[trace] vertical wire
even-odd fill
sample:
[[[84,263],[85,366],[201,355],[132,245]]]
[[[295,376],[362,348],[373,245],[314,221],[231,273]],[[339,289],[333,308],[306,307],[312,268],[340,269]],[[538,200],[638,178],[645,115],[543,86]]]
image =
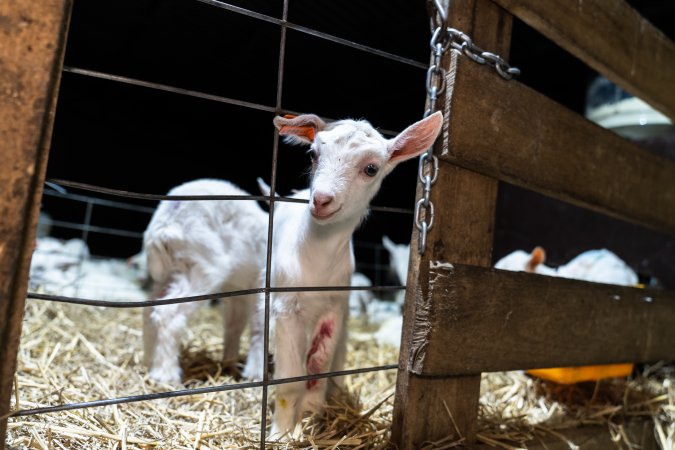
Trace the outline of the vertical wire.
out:
[[[272,248],[273,231],[277,167],[279,144],[279,137],[278,132],[275,128],[273,146],[271,178],[270,183],[268,233],[266,268],[265,285],[264,304],[263,369],[261,412],[261,434],[260,449],[265,450],[266,434],[269,378],[268,374],[269,358],[270,303]],[[284,69],[286,44],[287,22],[289,0],[284,0],[280,36],[280,42],[275,111],[278,115],[281,111],[281,105]]]
[[[86,243],[87,243],[89,231],[90,231],[92,214],[93,212],[93,201],[89,200],[87,203],[85,215],[85,220],[81,239]]]
[[[91,229],[91,220],[93,212],[93,208],[94,204],[92,200],[89,200],[86,207],[85,218],[82,230],[81,238],[85,245],[89,248],[88,243],[88,236]],[[82,278],[84,269],[83,268],[85,256],[85,252],[81,252],[78,259],[79,263],[78,267],[77,276],[75,280],[75,295],[79,297],[81,284],[79,282]]]

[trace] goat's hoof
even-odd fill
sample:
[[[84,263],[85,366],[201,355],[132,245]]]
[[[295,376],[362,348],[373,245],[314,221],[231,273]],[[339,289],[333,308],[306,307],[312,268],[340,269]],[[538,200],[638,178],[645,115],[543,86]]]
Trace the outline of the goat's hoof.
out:
[[[249,367],[248,364],[240,375],[244,378],[253,381],[261,381],[263,378],[263,372],[262,368],[254,367]]]
[[[273,425],[272,429],[268,434],[266,438],[267,441],[278,442],[291,442],[297,439],[291,432],[285,431],[283,432],[279,429]]]
[[[171,385],[181,385],[181,375],[180,370],[170,370],[152,369],[149,373],[149,378],[153,380],[158,383],[166,384]]]

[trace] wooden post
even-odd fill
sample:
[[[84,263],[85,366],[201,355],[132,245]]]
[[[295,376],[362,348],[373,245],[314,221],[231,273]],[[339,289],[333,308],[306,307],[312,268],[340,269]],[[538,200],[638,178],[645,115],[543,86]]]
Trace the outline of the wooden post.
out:
[[[456,376],[451,373],[431,376],[425,375],[425,354],[438,343],[425,315],[433,298],[434,284],[429,278],[431,265],[438,261],[490,267],[497,188],[497,181],[441,161],[438,179],[432,190],[431,198],[435,206],[435,223],[427,238],[427,250],[421,258],[417,252],[417,229],[413,231],[405,307],[392,432],[392,440],[399,449],[420,448],[424,442],[433,442],[444,438],[457,439],[464,438],[469,445],[475,441],[480,383],[480,373],[466,376]],[[470,35],[476,45],[507,58],[510,42],[512,17],[489,0],[467,0],[460,2],[452,2],[449,25]],[[466,113],[471,104],[453,104],[454,59],[467,57],[462,54],[447,52],[442,64],[447,70],[447,89],[438,104],[443,106],[446,121]],[[433,152],[439,156],[452,147],[454,136],[448,134],[447,122]],[[446,348],[447,358],[453,358],[453,348]],[[418,199],[422,191],[418,187]]]
[[[4,447],[7,420],[21,330],[30,261],[33,248],[40,201],[45,173],[56,101],[62,66],[68,24],[72,0],[14,0],[0,3],[0,237],[0,351],[0,450]]]

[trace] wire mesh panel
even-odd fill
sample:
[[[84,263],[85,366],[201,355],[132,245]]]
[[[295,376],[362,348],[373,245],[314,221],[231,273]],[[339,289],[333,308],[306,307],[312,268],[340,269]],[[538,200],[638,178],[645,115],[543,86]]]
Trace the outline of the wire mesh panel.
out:
[[[504,60],[478,46],[506,55],[512,17],[496,5],[510,2],[481,0],[453,4],[458,13],[452,17],[476,38],[448,28],[448,37],[432,39],[432,64],[428,71],[429,28],[423,5],[405,1],[383,2],[291,0],[263,1],[169,0],[168,1],[76,2],[48,173],[51,178],[42,200],[55,240],[39,240],[33,259],[19,371],[14,383],[14,409],[8,424],[10,445],[42,448],[200,448],[230,445],[265,449],[275,388],[295,382],[309,387],[326,378],[345,377],[350,395],[329,401],[321,418],[303,421],[303,448],[378,448],[387,445],[391,422],[394,378],[409,369],[396,365],[401,330],[400,303],[406,269],[393,279],[381,237],[388,235],[396,242],[407,242],[414,223],[427,256],[413,256],[412,281],[430,275],[437,283],[415,282],[419,305],[408,302],[410,325],[404,333],[403,361],[418,364],[398,382],[407,385],[396,394],[431,400],[434,408],[399,408],[393,427],[403,440],[428,447],[451,446],[475,439],[481,370],[488,366],[477,357],[470,369],[462,368],[469,357],[447,362],[448,349],[473,335],[470,330],[441,341],[446,317],[473,317],[478,328],[486,320],[475,308],[445,308],[474,288],[479,293],[500,282],[512,287],[520,277],[491,276],[491,272],[457,264],[458,282],[451,267],[437,262],[489,266],[498,179],[527,184],[537,177],[499,173],[517,152],[498,160],[473,161],[461,152],[473,145],[489,142],[488,135],[505,136],[511,116],[490,111],[498,101],[522,100],[523,95],[475,101],[504,87],[492,79],[516,74]],[[444,96],[469,99],[444,105],[447,110],[489,111],[490,119],[464,123],[460,113],[447,123],[439,160],[401,166],[389,177],[354,240],[356,268],[367,279],[289,287],[273,284],[275,210],[297,203],[298,211],[305,211],[308,201],[286,195],[308,184],[309,156],[281,141],[271,124],[273,116],[313,111],[328,121],[357,114],[370,120],[388,139],[423,115],[425,87],[431,104]],[[189,202],[241,202],[256,200],[265,210],[265,251],[256,264],[264,276],[251,286],[164,296],[161,286],[148,294],[148,269],[139,267],[144,230],[159,201],[176,205]],[[348,291],[357,299],[358,324],[353,323],[346,370],[273,378],[271,323],[275,296],[292,292],[322,294]],[[179,363],[183,372],[182,385],[147,379],[142,359],[141,310],[222,303],[256,295],[264,303],[262,377],[254,380],[239,378],[240,361],[221,357],[223,320],[212,307],[194,311]],[[165,195],[169,188],[196,178],[228,179],[253,195]],[[38,270],[37,260],[61,251],[58,276]],[[475,93],[462,76],[467,72],[491,87]],[[388,331],[394,330],[393,345],[373,345],[373,337]],[[439,313],[429,320],[421,306],[435,298]],[[105,268],[108,282],[89,278],[91,267]],[[422,183],[416,205],[412,186],[418,178]],[[453,61],[448,80],[440,59]],[[434,348],[418,338],[423,334],[433,335]],[[483,442],[494,443],[494,434],[477,434]],[[269,185],[259,196],[256,176]],[[486,153],[498,155],[501,138]],[[457,144],[472,133],[479,134],[462,145]],[[520,374],[518,384],[533,384]],[[436,177],[443,189],[432,188]],[[243,338],[243,351],[252,344]]]
[[[53,439],[35,432],[33,417],[59,412],[80,417],[81,426],[70,428],[70,446],[86,446],[86,437],[106,439],[132,445],[162,442],[162,428],[176,422],[176,416],[160,410],[175,407],[172,399],[192,399],[199,394],[218,411],[240,392],[248,392],[241,415],[258,415],[257,430],[235,422],[213,436],[241,434],[239,442],[264,448],[270,388],[285,383],[316,380],[337,375],[350,376],[351,390],[366,383],[385,391],[392,388],[396,357],[371,348],[357,331],[358,352],[379,352],[373,363],[336,372],[281,379],[269,377],[269,295],[298,290],[313,292],[338,291],[367,292],[392,299],[403,282],[388,278],[385,252],[379,240],[383,232],[400,241],[407,238],[411,225],[415,165],[402,169],[384,186],[383,202],[372,207],[369,218],[356,240],[357,268],[374,281],[373,285],[341,286],[270,287],[269,272],[274,257],[269,243],[265,264],[267,276],[257,288],[141,302],[119,284],[96,296],[87,289],[83,273],[93,254],[111,255],[122,271],[127,258],[141,250],[144,227],[158,202],[261,200],[269,211],[268,243],[272,242],[274,205],[298,200],[276,195],[171,197],[162,194],[179,181],[200,177],[231,178],[253,193],[255,176],[264,176],[274,191],[286,192],[307,185],[302,172],[309,162],[302,152],[282,145],[271,127],[272,115],[312,110],[329,119],[359,114],[382,126],[382,133],[389,137],[420,116],[427,49],[423,39],[420,51],[397,55],[397,46],[377,36],[362,42],[311,18],[312,5],[299,1],[293,16],[293,2],[279,2],[279,10],[253,3],[242,6],[214,1],[189,0],[151,5],[76,3],[49,170],[52,177],[42,202],[54,237],[82,241],[84,250],[63,264],[77,275],[57,286],[33,274],[25,330],[34,337],[23,344],[21,358],[29,362],[37,352],[49,351],[48,357],[23,371],[37,376],[16,378],[15,410],[9,423],[13,442],[24,442],[21,429],[40,442]],[[184,389],[155,385],[148,392],[138,391],[124,374],[127,368],[142,364],[134,348],[140,336],[138,317],[132,312],[144,307],[211,301],[247,294],[259,295],[265,299],[265,366],[263,380],[220,383],[189,383]],[[119,418],[118,405],[152,401],[160,403],[142,403],[158,415],[140,414],[136,424]],[[393,77],[394,83],[409,80],[394,99],[385,88],[372,90],[373,81]],[[200,417],[195,446],[209,439],[209,412],[184,412]],[[349,438],[342,443],[354,446],[384,441],[386,428],[369,437]],[[68,318],[75,312],[58,306],[84,308],[75,315],[92,324],[107,320],[99,329],[89,329]],[[111,374],[123,395],[114,395],[97,373]],[[41,378],[62,392],[58,396],[40,395]],[[66,351],[76,366],[64,374],[56,373]],[[197,349],[188,348],[186,375],[199,360]],[[113,425],[85,408],[95,407],[120,421]],[[186,49],[180,41],[192,32],[201,46]],[[331,90],[325,74],[332,71],[335,78],[351,78]],[[67,425],[56,419],[49,424],[50,433],[66,433]],[[217,56],[232,63],[222,71],[207,64]],[[107,336],[128,341],[130,347],[119,353]],[[89,385],[90,398],[69,388],[68,383]],[[128,37],[147,26],[143,42],[132,42]],[[323,445],[334,445],[337,431],[323,434]],[[53,322],[46,328],[34,318],[54,314]],[[360,405],[346,405],[355,415],[345,419],[354,422],[361,413]],[[426,36],[425,12],[417,5],[419,23]],[[393,110],[394,102],[402,107],[398,114],[381,115],[382,108]],[[368,393],[367,405],[382,405],[382,399]],[[254,30],[250,40],[238,42],[236,35]],[[190,329],[190,339],[213,329]],[[307,70],[307,47],[313,48],[311,70]],[[44,341],[59,340],[57,347],[42,346]],[[20,392],[35,392],[28,400],[20,398]],[[141,439],[141,423],[148,426],[146,437]],[[175,70],[187,62],[193,66],[185,71]],[[147,382],[137,379],[138,387],[148,390]],[[351,102],[358,98],[371,97],[371,101]],[[356,85],[361,91],[346,93]]]

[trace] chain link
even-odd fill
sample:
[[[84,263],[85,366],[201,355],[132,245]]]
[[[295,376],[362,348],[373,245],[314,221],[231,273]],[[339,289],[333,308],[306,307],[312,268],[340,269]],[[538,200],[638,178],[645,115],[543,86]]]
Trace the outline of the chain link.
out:
[[[431,18],[432,34],[430,45],[433,58],[426,75],[426,87],[428,98],[428,107],[424,114],[424,119],[436,111],[436,103],[439,96],[443,94],[446,88],[446,72],[442,65],[442,58],[444,54],[451,46],[452,38],[448,31],[447,20],[447,13],[439,1],[435,1],[436,11]],[[433,225],[435,213],[433,204],[430,199],[431,189],[438,176],[438,159],[433,153],[433,146],[419,158],[418,176],[423,186],[423,197],[416,202],[414,223],[419,231],[418,251],[421,255],[425,252],[427,234]]]
[[[448,20],[447,13],[440,0],[434,0],[435,10],[430,19],[432,35],[430,43],[433,58],[426,75],[426,87],[428,98],[428,107],[424,113],[424,119],[436,111],[436,103],[439,96],[443,94],[446,88],[446,72],[441,63],[442,58],[446,51],[451,48],[457,50],[475,62],[492,67],[502,78],[509,80],[520,74],[520,69],[511,66],[499,55],[486,51],[474,44],[470,36],[447,25]],[[416,202],[414,223],[419,231],[418,250],[420,255],[424,254],[428,231],[432,228],[434,221],[434,206],[430,199],[431,189],[438,176],[438,159],[433,153],[433,146],[419,158],[418,176],[423,186],[423,197]]]
[[[498,55],[486,51],[474,44],[472,40],[469,36],[462,32],[453,28],[448,28],[447,32],[450,39],[450,46],[459,51],[477,63],[487,65],[495,69],[498,74],[504,79],[509,80],[520,74],[520,69],[511,66],[502,58]]]

